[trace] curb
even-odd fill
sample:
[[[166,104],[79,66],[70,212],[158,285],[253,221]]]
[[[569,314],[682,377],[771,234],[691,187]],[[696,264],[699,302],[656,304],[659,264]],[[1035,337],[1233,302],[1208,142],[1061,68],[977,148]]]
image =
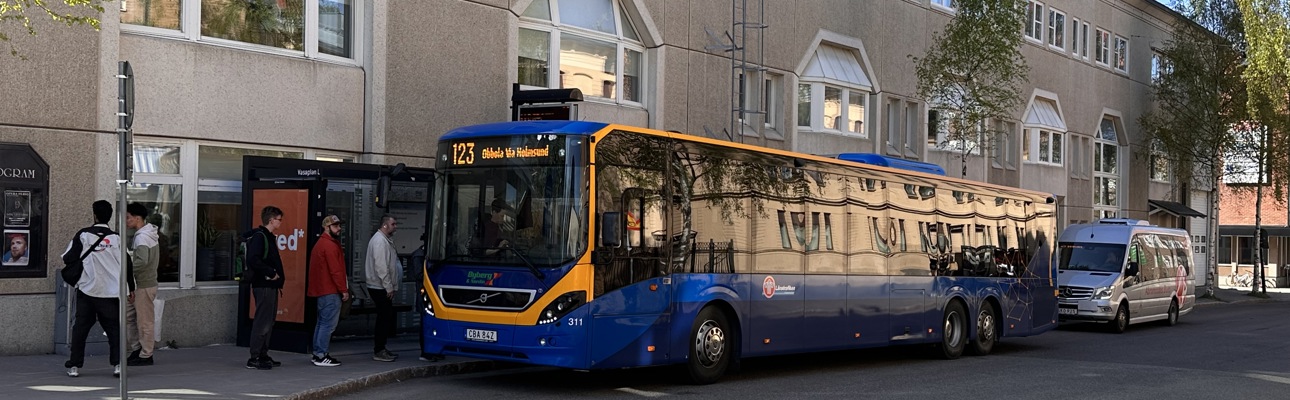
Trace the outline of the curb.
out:
[[[289,400],[302,400],[325,399],[361,391],[370,388],[420,377],[452,375],[464,373],[479,372],[490,370],[494,365],[494,361],[467,361],[445,364],[407,367],[356,378],[319,388],[312,389],[292,394],[284,397]]]

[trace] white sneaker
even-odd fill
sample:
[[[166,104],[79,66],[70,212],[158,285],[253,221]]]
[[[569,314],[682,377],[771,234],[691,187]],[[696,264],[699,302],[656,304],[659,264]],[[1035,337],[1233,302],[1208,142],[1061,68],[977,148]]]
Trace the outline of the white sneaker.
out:
[[[116,365],[114,369],[113,376],[116,377],[120,377],[121,371],[121,367],[120,365]]]
[[[79,375],[79,368],[77,367],[70,367],[67,371],[67,375],[70,377],[78,377]]]

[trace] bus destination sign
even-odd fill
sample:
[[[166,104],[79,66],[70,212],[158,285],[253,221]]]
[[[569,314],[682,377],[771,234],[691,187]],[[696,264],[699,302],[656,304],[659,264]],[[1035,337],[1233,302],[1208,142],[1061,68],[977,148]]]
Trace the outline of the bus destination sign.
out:
[[[564,161],[564,138],[557,135],[537,135],[534,140],[517,141],[514,137],[502,138],[483,138],[467,139],[451,142],[448,155],[450,166],[492,166],[522,164],[558,164]]]

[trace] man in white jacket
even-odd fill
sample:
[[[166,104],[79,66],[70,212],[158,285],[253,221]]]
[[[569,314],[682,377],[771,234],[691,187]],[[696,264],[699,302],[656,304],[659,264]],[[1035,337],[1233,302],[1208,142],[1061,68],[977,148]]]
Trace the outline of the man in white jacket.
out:
[[[108,359],[114,367],[114,376],[120,376],[119,308],[120,282],[121,275],[124,271],[129,290],[128,296],[132,298],[135,285],[132,269],[128,263],[123,269],[121,262],[123,248],[120,235],[110,229],[107,224],[113,215],[111,202],[100,200],[93,203],[94,224],[77,232],[62,256],[65,265],[83,264],[83,271],[76,284],[75,315],[73,323],[69,360],[64,365],[69,377],[78,377],[85,361],[84,352],[89,331],[97,321],[107,335],[110,351]]]
[[[396,218],[385,214],[381,219],[381,224],[368,243],[366,254],[365,273],[368,291],[376,306],[374,350],[373,360],[391,362],[397,358],[397,354],[390,352],[386,347],[387,340],[395,332],[395,312],[393,306],[393,300],[402,279],[402,268],[392,239],[398,224]]]

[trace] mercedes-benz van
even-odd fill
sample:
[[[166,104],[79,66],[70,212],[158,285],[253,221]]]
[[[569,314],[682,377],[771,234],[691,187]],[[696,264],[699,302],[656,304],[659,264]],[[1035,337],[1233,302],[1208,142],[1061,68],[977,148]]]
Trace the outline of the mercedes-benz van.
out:
[[[1162,320],[1171,326],[1177,323],[1179,316],[1189,313],[1195,304],[1193,257],[1188,232],[1181,230],[1154,226],[1144,221],[1128,219],[1102,219],[1089,224],[1078,224],[1067,227],[1059,237],[1058,268],[1058,315],[1060,321],[1092,321],[1105,322],[1111,332],[1121,333],[1131,324]]]

